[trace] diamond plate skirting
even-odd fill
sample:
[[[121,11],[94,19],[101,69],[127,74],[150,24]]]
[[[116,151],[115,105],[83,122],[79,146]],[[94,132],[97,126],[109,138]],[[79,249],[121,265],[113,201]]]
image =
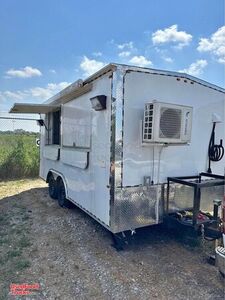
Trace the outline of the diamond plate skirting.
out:
[[[162,189],[161,185],[148,186],[150,187],[145,186],[133,187],[120,188],[116,188],[115,194],[114,205],[112,212],[111,219],[111,230],[114,232],[119,232],[127,230],[130,230],[154,224],[161,222],[163,213]]]

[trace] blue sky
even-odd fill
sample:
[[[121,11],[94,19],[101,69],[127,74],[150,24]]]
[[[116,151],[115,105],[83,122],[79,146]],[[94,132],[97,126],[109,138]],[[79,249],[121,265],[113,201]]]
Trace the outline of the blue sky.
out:
[[[7,111],[14,102],[42,102],[78,78],[84,78],[110,62],[115,62],[176,71],[183,71],[225,88],[225,43],[224,0],[191,0],[187,1],[167,0],[119,0],[111,0],[107,1],[99,0],[84,1],[68,0],[41,0],[37,1],[23,0],[1,0],[0,5],[0,34],[1,38],[0,51],[0,111]]]

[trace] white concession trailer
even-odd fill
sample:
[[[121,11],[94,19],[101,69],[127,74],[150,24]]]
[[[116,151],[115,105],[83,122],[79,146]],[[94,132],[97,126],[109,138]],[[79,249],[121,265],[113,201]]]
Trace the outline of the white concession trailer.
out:
[[[188,208],[193,199],[189,191],[182,190],[182,196],[174,197],[174,190],[168,196],[165,188],[169,178],[180,178],[184,180],[192,178],[196,175],[199,181],[208,174],[218,174],[209,181],[222,179],[225,163],[223,144],[225,133],[225,89],[186,74],[117,64],[109,64],[85,80],[78,80],[42,104],[15,104],[10,112],[17,113],[38,113],[42,116],[40,122],[41,128],[40,165],[40,177],[48,182],[50,195],[58,198],[61,206],[67,205],[71,201],[108,229],[114,234],[150,225],[161,223],[166,212],[172,212]],[[206,195],[203,205],[207,206],[212,199]],[[210,141],[213,150],[209,158]]]

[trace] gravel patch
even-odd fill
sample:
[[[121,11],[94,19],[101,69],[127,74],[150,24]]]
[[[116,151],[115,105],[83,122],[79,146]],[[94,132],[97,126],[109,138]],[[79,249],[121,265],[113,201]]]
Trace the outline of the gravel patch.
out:
[[[30,222],[30,235],[32,243],[30,247],[26,248],[26,255],[32,264],[20,274],[22,282],[41,284],[41,290],[33,296],[22,298],[33,299],[63,300],[80,299],[124,299],[139,299],[143,300],[156,299],[224,299],[224,281],[218,272],[217,268],[206,263],[206,255],[201,246],[191,247],[165,231],[159,227],[155,226],[137,230],[136,238],[124,251],[118,252],[111,246],[111,236],[109,232],[86,214],[76,207],[69,209],[61,209],[57,202],[49,198],[47,188],[36,185],[36,187],[21,192],[16,195],[4,198],[0,202],[1,211],[14,209],[13,203],[21,203],[26,209],[29,214]]]

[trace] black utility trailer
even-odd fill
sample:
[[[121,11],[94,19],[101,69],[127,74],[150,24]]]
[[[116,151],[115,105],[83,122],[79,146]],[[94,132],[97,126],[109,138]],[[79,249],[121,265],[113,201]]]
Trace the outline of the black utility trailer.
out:
[[[200,234],[203,233],[206,238],[211,239],[216,239],[222,237],[222,232],[220,228],[221,224],[221,220],[218,214],[218,211],[221,204],[221,199],[212,199],[213,213],[205,212],[200,209],[201,205],[201,201],[204,201],[201,196],[202,194],[202,189],[207,188],[220,186],[224,186],[224,176],[208,173],[203,172],[198,175],[191,176],[173,177],[167,177],[167,186],[165,204],[165,213],[164,220],[167,226],[171,228],[175,228],[179,230],[185,230],[189,232]],[[171,204],[170,200],[171,186],[173,184],[178,184],[182,186],[190,186],[193,190],[193,196],[192,205],[189,207],[185,207],[185,209],[175,210],[171,209],[170,204]]]

